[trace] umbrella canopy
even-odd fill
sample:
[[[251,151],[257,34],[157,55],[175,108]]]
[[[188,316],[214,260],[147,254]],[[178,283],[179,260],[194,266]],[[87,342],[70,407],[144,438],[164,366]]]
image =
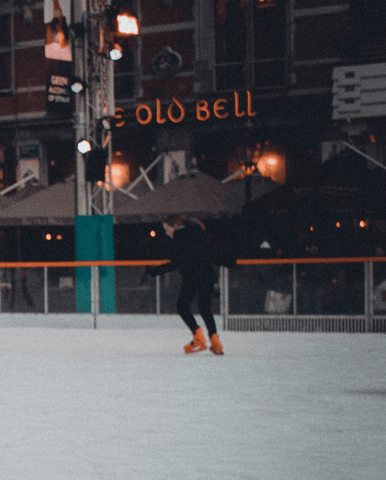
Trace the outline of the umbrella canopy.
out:
[[[200,216],[219,216],[232,214],[238,211],[239,203],[237,196],[232,194],[227,186],[205,174],[200,172],[192,175],[178,178],[165,185],[158,187],[153,191],[149,191],[146,185],[139,183],[131,192],[138,196],[137,200],[118,191],[114,191],[114,214],[116,223],[136,223],[144,221],[158,221],[163,216],[175,213],[180,214]],[[56,184],[36,192],[23,199],[8,206],[0,207],[0,224],[12,226],[19,225],[73,225],[75,216],[75,187],[73,178]]]
[[[29,182],[24,185],[24,187],[20,187],[16,190],[6,195],[0,195],[0,208],[4,208],[9,206],[15,203],[25,199],[30,196],[42,190],[44,187],[39,185],[35,185],[31,182]]]
[[[280,186],[269,178],[263,177],[259,175],[252,175],[248,178],[244,177],[229,185],[230,192],[237,198],[238,206],[238,211],[242,209],[246,202],[246,184],[248,180],[251,182],[251,202],[261,197],[271,191],[277,188]]]
[[[200,172],[185,176],[179,177],[162,186],[157,187],[137,200],[129,199],[125,202],[114,202],[114,212],[118,223],[127,222],[159,221],[164,215],[175,214],[203,217],[213,216],[214,217],[230,215],[237,212],[239,206],[237,197],[230,192],[229,188],[217,180]]]
[[[3,208],[0,208],[0,224],[5,225],[73,225],[75,216],[75,205],[74,180],[67,180],[38,191],[30,195],[23,199]]]
[[[29,185],[22,189],[12,196],[0,198],[0,224],[9,226],[22,225],[73,225],[75,217],[75,185],[73,177],[61,182],[57,183],[47,188],[39,187],[35,187]],[[123,205],[133,200],[133,198],[117,190],[114,193],[114,205]],[[139,182],[131,192],[138,197],[150,190],[144,182]]]

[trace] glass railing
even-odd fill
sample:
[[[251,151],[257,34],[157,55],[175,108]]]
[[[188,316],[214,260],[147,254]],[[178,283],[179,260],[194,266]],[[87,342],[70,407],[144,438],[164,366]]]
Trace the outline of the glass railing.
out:
[[[371,258],[252,260],[238,260],[238,264],[232,271],[222,267],[217,270],[218,276],[212,303],[214,314],[222,316],[224,328],[233,329],[231,319],[237,317],[237,322],[261,325],[251,320],[264,318],[265,329],[274,329],[267,319],[283,318],[294,319],[326,318],[330,319],[347,317],[359,322],[357,331],[386,331],[386,257]],[[100,266],[114,266],[115,292],[115,314],[176,314],[176,300],[179,290],[180,280],[178,272],[171,272],[155,278],[147,274],[146,267],[163,261],[105,261],[101,262],[50,262],[0,263],[0,314],[25,313],[37,313],[44,314],[59,313],[66,314],[77,313],[77,268],[91,268],[96,281],[90,281],[91,296],[95,300],[91,302],[90,313],[97,315],[101,313],[99,304],[100,290],[98,279]],[[197,304],[193,304],[193,312],[198,313]],[[281,329],[286,329],[287,323],[282,323]]]

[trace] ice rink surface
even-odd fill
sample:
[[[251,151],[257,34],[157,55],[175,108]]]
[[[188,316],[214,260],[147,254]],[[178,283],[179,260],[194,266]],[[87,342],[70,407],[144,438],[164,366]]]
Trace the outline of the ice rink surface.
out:
[[[0,328],[0,478],[6,480],[313,480],[384,480],[386,473],[386,335],[250,332],[219,332],[226,355],[216,357],[208,351],[190,355],[183,355],[183,345],[191,339],[187,329],[166,327],[122,330]]]

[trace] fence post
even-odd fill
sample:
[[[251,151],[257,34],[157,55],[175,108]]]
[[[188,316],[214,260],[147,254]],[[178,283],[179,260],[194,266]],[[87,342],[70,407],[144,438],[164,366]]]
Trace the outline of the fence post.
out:
[[[364,297],[365,303],[365,332],[369,333],[373,331],[372,319],[373,311],[372,305],[373,291],[373,262],[365,262],[364,269],[365,267],[365,278],[364,284],[365,290],[364,294],[365,298]]]
[[[220,288],[220,313],[223,320],[223,330],[227,330],[228,325],[229,303],[229,269],[221,265],[220,270],[219,286]]]
[[[159,315],[161,314],[161,280],[160,275],[157,275],[156,278],[156,314]]]
[[[297,314],[297,266],[295,262],[293,265],[293,315],[296,316]]]
[[[91,288],[91,312],[94,316],[94,329],[98,328],[97,327],[97,316],[100,312],[100,306],[99,301],[100,303],[99,286],[99,266],[91,266],[91,280],[90,284]]]
[[[48,267],[44,266],[46,267],[43,267],[44,271],[44,313],[47,314],[48,314]]]

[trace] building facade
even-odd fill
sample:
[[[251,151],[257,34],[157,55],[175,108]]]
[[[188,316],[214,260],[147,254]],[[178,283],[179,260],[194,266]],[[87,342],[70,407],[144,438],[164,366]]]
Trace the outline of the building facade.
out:
[[[244,166],[259,161],[259,170],[279,183],[304,175],[336,150],[338,141],[349,139],[384,164],[383,132],[386,114],[379,108],[376,114],[366,112],[357,114],[337,113],[334,89],[334,68],[375,64],[380,67],[386,60],[385,3],[380,0],[369,2],[353,0],[128,0],[115,3],[130,8],[139,20],[140,35],[122,42],[123,58],[114,64],[114,85],[116,124],[113,134],[113,162],[126,166],[121,171],[121,184],[134,179],[142,167],[149,165],[156,154],[163,151],[174,152],[181,171],[194,162],[203,171],[222,180]],[[56,74],[71,77],[75,70],[72,62],[56,62],[45,57],[46,29],[44,22],[44,2],[37,0],[1,0],[0,5],[0,55],[2,66],[0,73],[0,187],[5,188],[27,174],[36,171],[42,185],[50,185],[75,172],[75,144],[73,98],[69,98],[63,110],[52,109],[48,99],[50,80]],[[69,29],[75,37],[76,26],[69,20]],[[89,2],[103,9],[106,2]],[[343,100],[348,105],[356,98]]]

